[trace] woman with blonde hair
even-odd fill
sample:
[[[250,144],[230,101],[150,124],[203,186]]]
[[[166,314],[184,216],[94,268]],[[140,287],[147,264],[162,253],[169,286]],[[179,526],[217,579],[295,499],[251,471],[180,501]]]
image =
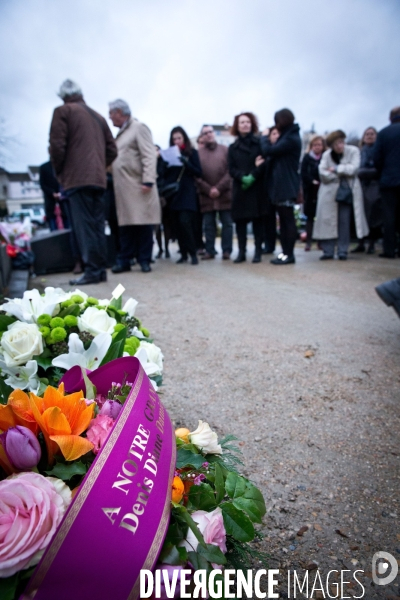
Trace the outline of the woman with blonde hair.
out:
[[[319,171],[321,183],[319,188],[315,223],[313,231],[313,238],[319,240],[323,253],[321,260],[333,259],[336,245],[339,260],[347,260],[348,249],[350,241],[350,232],[351,212],[353,207],[357,236],[360,240],[369,234],[369,230],[365,215],[361,186],[357,174],[360,164],[360,152],[357,147],[345,144],[346,134],[341,130],[336,130],[329,134],[326,139],[328,150],[324,152],[319,167]]]
[[[303,209],[304,214],[307,218],[306,227],[306,243],[305,250],[308,251],[311,249],[312,241],[312,235],[314,220],[316,212],[317,200],[320,183],[320,177],[318,168],[322,157],[322,153],[326,150],[325,139],[320,135],[315,135],[310,139],[307,151],[303,158],[301,166],[301,176],[304,200]]]

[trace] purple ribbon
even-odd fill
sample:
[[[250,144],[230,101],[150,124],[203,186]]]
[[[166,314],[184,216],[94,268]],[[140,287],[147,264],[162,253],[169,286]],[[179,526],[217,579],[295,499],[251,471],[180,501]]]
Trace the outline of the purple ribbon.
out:
[[[107,440],[81,485],[79,492],[71,505],[21,599],[56,600],[137,600],[139,596],[139,569],[152,569],[160,552],[168,526],[170,514],[171,487],[175,466],[175,435],[169,416],[159,399],[138,360],[133,357],[124,357],[106,364],[88,375],[100,394],[106,394],[114,382],[122,382],[125,377],[134,385]],[[63,378],[66,388],[71,391],[78,379],[75,366]]]

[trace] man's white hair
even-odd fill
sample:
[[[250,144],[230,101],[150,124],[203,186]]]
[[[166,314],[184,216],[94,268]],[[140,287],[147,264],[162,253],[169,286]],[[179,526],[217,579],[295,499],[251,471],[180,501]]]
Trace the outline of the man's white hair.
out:
[[[129,106],[128,103],[121,99],[117,99],[109,103],[109,110],[111,111],[120,110],[122,114],[127,116],[131,116],[131,111]]]
[[[77,95],[81,95],[82,97],[82,91],[80,87],[77,83],[70,79],[66,79],[61,85],[58,94],[59,97],[64,100],[66,98],[70,96]]]

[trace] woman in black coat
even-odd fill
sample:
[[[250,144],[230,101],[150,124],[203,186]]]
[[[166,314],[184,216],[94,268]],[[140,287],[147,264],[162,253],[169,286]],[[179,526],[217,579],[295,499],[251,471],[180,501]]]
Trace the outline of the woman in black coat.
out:
[[[181,154],[182,167],[174,166],[166,168],[164,180],[166,185],[179,181],[179,190],[170,201],[169,206],[174,223],[177,237],[181,253],[181,257],[176,263],[185,263],[190,255],[192,265],[198,264],[196,241],[196,219],[198,208],[197,191],[195,185],[195,177],[201,177],[202,173],[197,151],[192,146],[189,138],[183,127],[177,126],[172,129],[170,136],[170,146],[175,145],[179,147]]]
[[[229,146],[228,159],[229,173],[233,179],[232,200],[232,217],[235,222],[239,248],[239,253],[234,262],[239,263],[246,261],[247,229],[247,223],[252,222],[255,244],[255,253],[252,263],[261,263],[262,251],[263,227],[263,216],[268,212],[262,183],[263,163],[256,167],[256,159],[261,155],[260,141],[256,134],[258,133],[258,123],[254,114],[247,112],[235,116],[234,123],[231,130],[232,135],[238,136],[236,141]]]
[[[272,203],[276,208],[280,221],[280,239],[283,253],[269,262],[276,265],[295,263],[294,247],[297,236],[297,231],[293,209],[297,199],[300,183],[298,170],[301,151],[301,142],[299,134],[299,126],[294,123],[294,114],[288,109],[283,109],[275,113],[274,117],[275,123],[280,133],[279,139],[272,145],[268,137],[268,132],[261,137],[261,143],[262,155],[266,158],[272,158],[268,182],[268,193]]]
[[[315,135],[310,140],[307,153],[304,155],[301,166],[301,176],[304,200],[303,211],[307,218],[306,229],[306,243],[305,250],[308,251],[311,249],[312,241],[312,234],[314,219],[316,214],[316,210],[318,191],[320,184],[320,179],[318,167],[323,153],[325,149],[325,142],[323,136]]]

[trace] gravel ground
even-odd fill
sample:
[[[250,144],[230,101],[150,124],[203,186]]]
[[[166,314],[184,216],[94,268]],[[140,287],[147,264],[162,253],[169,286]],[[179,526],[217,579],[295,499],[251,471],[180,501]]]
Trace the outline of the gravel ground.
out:
[[[109,282],[85,288],[87,292],[106,298],[120,281],[140,304],[137,313],[165,354],[165,377],[161,396],[176,426],[196,428],[198,419],[207,420],[220,436],[233,432],[241,441],[246,475],[259,485],[266,499],[267,511],[262,530],[265,536],[261,546],[270,555],[269,568],[281,568],[281,598],[287,598],[287,571],[296,569],[302,578],[306,568],[313,582],[317,568],[323,578],[329,570],[364,570],[361,580],[366,589],[364,598],[400,598],[400,576],[387,587],[373,585],[371,569],[373,553],[384,550],[400,559],[400,436],[399,380],[400,322],[395,312],[384,305],[373,290],[378,283],[399,276],[400,260],[384,260],[374,256],[350,255],[349,261],[320,263],[318,250],[306,253],[298,246],[296,265],[274,267],[265,256],[262,264],[233,264],[220,258],[195,266],[174,264],[178,256],[173,244],[172,260],[160,259],[153,267],[153,274],[142,274],[137,267],[121,276],[109,274]],[[33,285],[60,285],[68,289],[69,273],[32,280]],[[345,587],[344,599],[362,594],[357,583]]]

